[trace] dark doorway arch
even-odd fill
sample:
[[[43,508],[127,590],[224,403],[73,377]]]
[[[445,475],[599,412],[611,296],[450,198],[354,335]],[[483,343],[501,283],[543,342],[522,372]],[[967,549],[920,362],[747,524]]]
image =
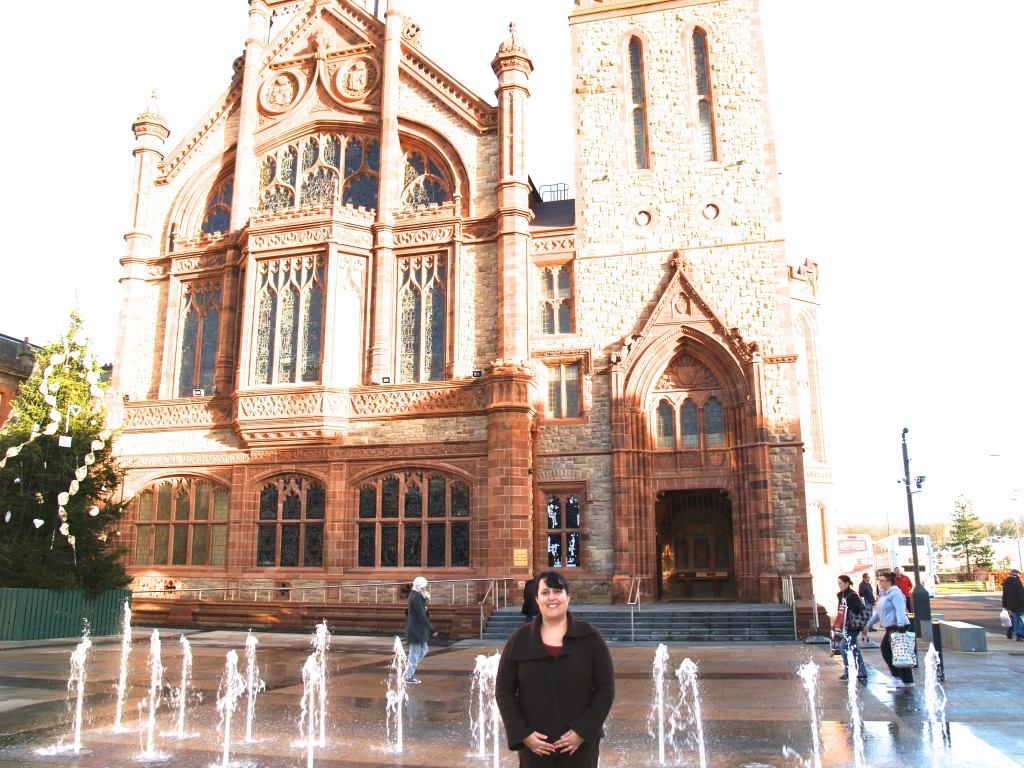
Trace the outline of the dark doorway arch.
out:
[[[659,570],[658,591],[660,600],[735,600],[737,595],[732,512],[732,504],[724,492],[714,489],[666,491],[658,495],[655,511],[656,533]]]

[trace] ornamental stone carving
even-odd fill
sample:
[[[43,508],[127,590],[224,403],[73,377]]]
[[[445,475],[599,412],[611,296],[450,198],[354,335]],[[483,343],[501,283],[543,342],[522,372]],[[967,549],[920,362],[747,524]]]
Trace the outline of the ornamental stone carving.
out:
[[[413,414],[480,410],[484,405],[484,390],[478,387],[460,387],[420,390],[393,390],[369,393],[359,393],[352,395],[352,412],[354,416],[374,417],[384,415]]]
[[[275,115],[283,113],[293,106],[298,99],[304,85],[304,79],[297,71],[287,71],[278,73],[263,84],[260,93],[260,104],[266,112]]]
[[[419,229],[408,231],[402,231],[394,233],[394,241],[396,245],[401,246],[423,244],[438,243],[448,241],[452,239],[454,230],[453,227],[441,227],[429,229]]]
[[[150,405],[137,405],[128,404],[125,408],[125,418],[124,427],[126,431],[221,425],[230,423],[232,414],[230,402],[210,402],[200,403],[187,402]]]
[[[379,80],[379,74],[377,66],[370,57],[355,57],[341,65],[337,70],[334,76],[333,81],[336,93],[345,101],[355,101],[364,99],[376,86]]]
[[[317,227],[319,228],[295,230],[252,236],[252,250],[261,250],[313,243],[325,242],[331,238],[332,232],[332,227]]]
[[[713,373],[706,364],[687,354],[682,354],[675,358],[666,369],[655,388],[659,390],[698,390],[719,389],[721,386]]]
[[[216,254],[186,256],[172,259],[171,268],[171,274],[177,274],[187,272],[200,271],[223,266],[226,260],[224,253],[214,253]]]

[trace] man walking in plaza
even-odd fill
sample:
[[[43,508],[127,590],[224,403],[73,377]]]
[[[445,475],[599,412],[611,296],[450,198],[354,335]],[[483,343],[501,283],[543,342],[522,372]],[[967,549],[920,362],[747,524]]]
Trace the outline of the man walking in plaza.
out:
[[[1024,583],[1022,583],[1019,569],[1012,569],[1009,576],[1004,581],[1002,587],[1002,606],[1011,616],[1013,633],[1017,641],[1024,641]]]

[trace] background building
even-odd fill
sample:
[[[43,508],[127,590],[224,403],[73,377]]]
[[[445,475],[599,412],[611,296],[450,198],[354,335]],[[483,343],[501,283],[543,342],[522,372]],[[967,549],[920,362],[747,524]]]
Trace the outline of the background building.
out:
[[[35,364],[35,356],[36,348],[28,342],[27,338],[23,341],[0,333],[0,425],[4,424],[10,415],[12,403],[18,395],[21,385],[31,374]]]
[[[781,577],[793,575],[804,597],[834,544],[827,495],[829,475],[820,405],[815,264],[793,269],[785,259],[756,0],[617,2],[578,0],[569,19],[575,68],[576,197],[534,188],[525,165],[525,121],[533,63],[513,28],[493,59],[497,107],[472,94],[418,48],[419,23],[391,10],[382,19],[351,0],[251,0],[248,42],[226,92],[175,147],[154,99],[136,121],[135,186],[122,283],[122,314],[112,394],[119,452],[132,466],[123,492],[134,498],[123,535],[139,585],[177,579],[185,586],[293,585],[430,578],[519,577],[550,567],[565,569],[578,600],[623,600],[638,576],[646,598],[777,601]]]

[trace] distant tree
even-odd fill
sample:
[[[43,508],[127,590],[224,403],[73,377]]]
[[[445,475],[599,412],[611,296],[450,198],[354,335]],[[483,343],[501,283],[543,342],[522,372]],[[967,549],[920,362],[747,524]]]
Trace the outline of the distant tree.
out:
[[[111,454],[99,378],[100,370],[83,335],[81,317],[72,312],[68,330],[59,341],[46,345],[37,354],[35,371],[21,387],[10,418],[0,431],[0,587],[84,588],[92,592],[124,587],[131,581],[121,560],[123,553],[112,536],[127,502],[116,502],[112,496],[125,474]]]
[[[965,563],[964,572],[971,573],[973,567],[991,567],[994,556],[993,547],[983,542],[986,535],[985,527],[973,510],[972,503],[962,495],[955,500],[948,543],[955,557]]]
[[[991,535],[995,536],[1015,538],[1017,535],[1018,525],[1017,521],[1008,518],[1000,522],[989,524],[988,529]]]

